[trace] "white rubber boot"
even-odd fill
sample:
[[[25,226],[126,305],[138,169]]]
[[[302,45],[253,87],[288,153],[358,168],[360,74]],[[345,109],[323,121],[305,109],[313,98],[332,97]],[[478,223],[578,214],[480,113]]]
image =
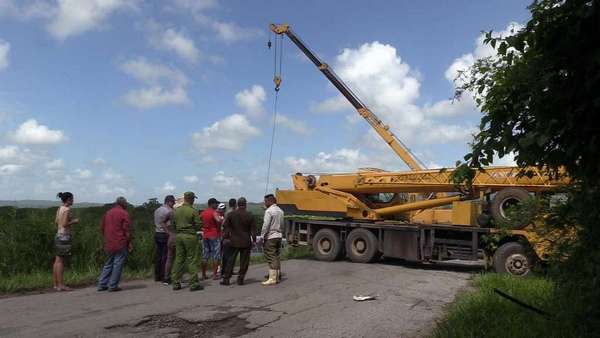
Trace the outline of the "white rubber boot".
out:
[[[267,286],[270,285],[273,285],[277,283],[277,270],[271,269],[269,269],[269,278],[265,281],[260,284]]]

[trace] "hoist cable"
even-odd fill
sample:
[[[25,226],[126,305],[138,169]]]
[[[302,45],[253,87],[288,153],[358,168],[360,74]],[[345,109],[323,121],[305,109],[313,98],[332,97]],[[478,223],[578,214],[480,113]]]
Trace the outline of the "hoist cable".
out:
[[[272,132],[267,167],[267,172],[265,190],[265,196],[269,190],[272,157],[274,146],[276,131],[277,122],[278,108],[279,87],[276,87],[273,108]],[[281,76],[282,68],[282,59],[283,41],[283,37],[280,37],[279,42],[280,46],[277,47],[278,42],[277,41],[278,36],[276,34],[275,38],[274,61],[274,77]],[[277,53],[279,47],[279,58]],[[279,61],[279,64],[276,62]]]
[[[277,110],[279,91],[275,91],[275,96],[273,108],[273,120],[271,140],[268,159],[267,172],[265,191],[265,195],[268,193],[270,181],[270,173],[271,169],[272,155],[274,147],[275,136],[277,120]]]

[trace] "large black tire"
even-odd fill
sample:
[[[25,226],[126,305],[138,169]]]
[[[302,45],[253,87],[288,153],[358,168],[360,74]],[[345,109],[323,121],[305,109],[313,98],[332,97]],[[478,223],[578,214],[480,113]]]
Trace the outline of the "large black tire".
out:
[[[498,273],[508,273],[515,276],[521,277],[529,275],[535,262],[534,256],[523,244],[516,242],[507,242],[500,246],[495,252],[492,259],[492,263],[494,270]]]
[[[496,193],[491,203],[490,210],[492,216],[497,225],[498,224],[507,223],[513,225],[513,229],[517,230],[523,228],[532,222],[534,215],[532,214],[523,215],[519,220],[511,220],[507,217],[506,212],[509,207],[527,200],[531,198],[529,194],[525,189],[519,188],[506,188]]]
[[[348,256],[352,262],[365,263],[371,262],[380,257],[378,247],[378,239],[372,232],[366,229],[358,228],[350,232],[350,233],[346,239],[345,249]]]
[[[333,261],[340,258],[342,250],[343,245],[341,241],[337,232],[328,228],[324,228],[317,231],[312,241],[313,253],[316,259],[322,261]]]

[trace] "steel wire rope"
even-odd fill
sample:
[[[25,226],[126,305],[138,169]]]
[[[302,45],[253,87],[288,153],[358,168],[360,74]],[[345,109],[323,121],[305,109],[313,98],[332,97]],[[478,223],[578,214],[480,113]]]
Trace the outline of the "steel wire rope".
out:
[[[275,89],[275,95],[273,107],[273,113],[271,141],[269,151],[267,166],[267,171],[265,189],[265,195],[268,193],[270,181],[271,167],[272,161],[272,157],[274,146],[276,131],[278,108],[279,87],[277,86]],[[278,36],[276,34],[275,38],[274,61],[274,78],[280,77],[282,72],[283,46],[283,36],[279,37],[279,67],[277,67]]]

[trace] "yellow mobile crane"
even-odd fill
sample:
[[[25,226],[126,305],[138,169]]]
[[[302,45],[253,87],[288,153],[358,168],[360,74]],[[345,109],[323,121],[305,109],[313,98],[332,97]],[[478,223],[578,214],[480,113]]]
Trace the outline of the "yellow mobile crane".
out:
[[[312,244],[317,259],[334,260],[345,252],[353,261],[364,262],[371,261],[382,255],[421,261],[440,260],[451,258],[478,259],[485,251],[480,236],[496,231],[488,227],[492,218],[497,222],[505,220],[507,207],[529,198],[530,194],[550,191],[567,182],[552,180],[547,173],[534,168],[525,168],[531,175],[520,175],[523,169],[516,167],[488,167],[476,173],[470,192],[449,182],[452,169],[438,170],[425,170],[408,149],[389,129],[350,89],[327,64],[321,61],[286,24],[271,24],[270,29],[274,34],[287,36],[340,92],[377,133],[409,167],[411,171],[389,172],[377,169],[344,174],[320,174],[319,177],[298,173],[292,176],[294,190],[276,190],[278,203],[288,214],[330,216],[337,220],[291,220],[287,226],[288,234],[297,244]],[[527,231],[515,230],[494,254],[494,266],[498,270],[520,275],[528,273],[533,259],[526,254],[526,248],[516,240],[522,238],[531,243],[537,239]],[[543,254],[543,247],[532,243],[539,257]],[[282,79],[276,75],[274,80],[277,91]],[[521,220],[520,228],[527,226],[531,220]]]

